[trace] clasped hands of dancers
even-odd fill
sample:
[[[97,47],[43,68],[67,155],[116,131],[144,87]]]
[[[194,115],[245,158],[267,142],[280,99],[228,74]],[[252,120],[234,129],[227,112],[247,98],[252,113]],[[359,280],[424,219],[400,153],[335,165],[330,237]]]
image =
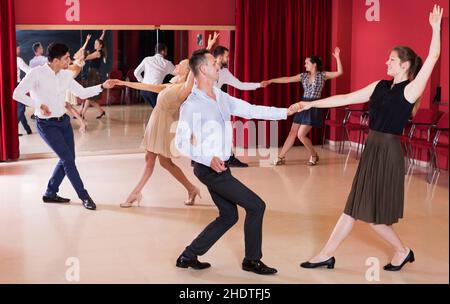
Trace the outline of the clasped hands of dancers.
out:
[[[259,274],[275,274],[277,270],[264,264],[261,260],[262,254],[262,223],[266,205],[262,199],[233,176],[227,164],[231,152],[224,152],[223,146],[231,145],[233,135],[221,131],[204,128],[207,123],[213,121],[223,127],[230,122],[232,115],[251,119],[282,120],[295,113],[304,113],[313,109],[336,107],[371,101],[369,105],[370,118],[369,133],[345,208],[327,242],[320,252],[308,261],[299,265],[304,268],[326,267],[332,269],[335,265],[334,252],[351,231],[356,220],[367,222],[373,230],[394,249],[392,261],[383,267],[387,271],[398,271],[406,264],[415,261],[414,252],[402,242],[391,226],[403,217],[404,193],[404,170],[403,153],[398,138],[411,115],[420,105],[420,100],[434,67],[440,56],[440,31],[443,9],[436,5],[428,17],[433,32],[428,55],[424,63],[410,47],[398,46],[393,48],[387,61],[387,75],[393,79],[376,81],[357,91],[347,94],[318,99],[325,80],[337,77],[342,73],[338,48],[333,54],[338,62],[338,72],[320,72],[320,60],[312,56],[305,61],[305,67],[310,73],[262,82],[261,87],[274,83],[301,81],[312,96],[287,108],[256,106],[230,96],[214,86],[218,79],[220,67],[209,51],[219,35],[208,38],[208,49],[195,51],[189,59],[181,61],[175,68],[176,80],[173,84],[153,85],[112,80],[93,87],[83,88],[73,78],[73,74],[67,70],[69,51],[65,45],[57,44],[49,46],[48,65],[34,69],[20,82],[13,95],[14,99],[27,105],[36,107],[37,128],[41,136],[60,158],[43,198],[44,202],[63,203],[71,201],[57,196],[59,186],[66,174],[76,190],[85,207],[92,210],[97,208],[84,187],[75,164],[75,154],[72,129],[68,117],[64,112],[64,104],[54,91],[66,90],[80,97],[88,98],[116,85],[126,85],[137,89],[158,92],[158,102],[150,118],[143,142],[146,152],[146,165],[140,182],[121,206],[128,207],[141,199],[141,190],[152,174],[156,159],[188,190],[188,198],[185,203],[192,206],[199,191],[171,160],[173,156],[169,144],[174,142],[178,150],[193,161],[194,174],[207,188],[219,211],[219,216],[207,226],[185,249],[177,259],[176,266],[183,268],[205,269],[212,265],[198,261],[198,256],[205,254],[238,220],[237,206],[243,207],[246,212],[244,232],[245,236],[245,254],[241,269]],[[299,116],[293,134],[306,135],[310,128],[303,129],[297,125],[305,124],[309,127],[314,126],[317,112],[309,112],[308,115]],[[217,138],[225,138],[218,147],[213,147],[211,153],[211,134]],[[167,121],[171,123],[177,120],[180,116],[175,135],[170,133]],[[192,152],[196,146],[209,153],[199,155]],[[167,130],[166,134],[154,134],[155,126]],[[318,157],[312,153],[310,163],[317,163]],[[200,121],[192,119],[195,114],[201,114]],[[284,156],[275,162],[279,164],[284,162]],[[49,100],[48,106],[38,100]],[[62,90],[54,90],[53,86],[59,86]],[[384,193],[379,193],[378,189],[383,189]],[[386,181],[385,176],[393,177]],[[47,86],[37,84],[46,82]],[[316,74],[311,78],[311,72]]]

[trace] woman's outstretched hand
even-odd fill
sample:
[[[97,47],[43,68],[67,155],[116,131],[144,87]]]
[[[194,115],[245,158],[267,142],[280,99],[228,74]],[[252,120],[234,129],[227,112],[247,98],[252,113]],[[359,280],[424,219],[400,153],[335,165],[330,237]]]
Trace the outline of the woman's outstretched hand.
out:
[[[340,48],[338,47],[337,46],[334,50],[333,54],[332,52],[333,57],[337,58],[336,59],[340,58]]]
[[[440,31],[441,22],[443,14],[443,8],[442,8],[438,5],[434,5],[433,10],[430,14],[429,17],[429,22],[433,29],[439,29]]]

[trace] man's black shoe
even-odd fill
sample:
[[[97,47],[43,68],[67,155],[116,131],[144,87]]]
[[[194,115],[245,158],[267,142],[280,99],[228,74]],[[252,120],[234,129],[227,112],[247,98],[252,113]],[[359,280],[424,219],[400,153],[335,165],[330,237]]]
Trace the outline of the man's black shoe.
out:
[[[228,167],[242,167],[240,168],[248,167],[248,164],[242,162],[233,155],[229,158],[229,159],[227,163]]]
[[[83,205],[86,209],[91,210],[96,210],[96,205],[90,197],[86,199],[83,199],[82,201]]]
[[[57,195],[55,197],[51,197],[45,196],[42,197],[43,202],[48,203],[69,203],[70,201],[71,200],[67,198],[63,198]]]
[[[269,275],[277,273],[277,269],[269,267],[266,265],[260,260],[255,260],[253,261],[244,259],[242,263],[242,269],[246,271],[250,271],[261,275]]]
[[[199,262],[197,258],[193,259],[191,259],[183,255],[180,255],[177,260],[176,262],[176,266],[182,268],[186,268],[191,267],[191,268],[199,270],[203,269],[208,268],[212,265],[211,264],[206,262]]]

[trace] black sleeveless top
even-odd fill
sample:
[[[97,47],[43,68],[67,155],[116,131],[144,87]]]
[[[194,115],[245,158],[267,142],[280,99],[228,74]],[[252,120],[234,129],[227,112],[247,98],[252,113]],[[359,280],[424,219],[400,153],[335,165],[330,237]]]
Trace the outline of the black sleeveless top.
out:
[[[101,56],[98,58],[91,60],[90,64],[90,68],[100,69],[100,67],[103,61],[103,53],[100,49],[99,51]]]
[[[402,134],[403,130],[409,119],[414,105],[407,101],[404,96],[404,90],[409,81],[407,80],[396,84],[391,88],[393,81],[385,80],[381,80],[377,85],[369,101],[369,127],[371,130],[398,135]]]

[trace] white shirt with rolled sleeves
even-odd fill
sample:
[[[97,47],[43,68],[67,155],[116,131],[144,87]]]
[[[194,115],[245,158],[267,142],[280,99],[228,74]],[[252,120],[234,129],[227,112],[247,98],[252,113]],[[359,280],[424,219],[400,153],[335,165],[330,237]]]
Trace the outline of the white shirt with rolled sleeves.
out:
[[[29,63],[30,68],[33,68],[45,65],[48,62],[47,57],[40,55],[41,56],[36,56],[31,59]]]
[[[240,99],[231,96],[215,87],[213,89],[216,97],[216,101],[210,98],[207,94],[195,87],[194,87],[191,94],[181,106],[179,120],[176,131],[175,141],[176,147],[181,153],[196,162],[204,165],[210,167],[211,161],[214,156],[218,157],[223,161],[228,160],[231,154],[233,131],[231,120],[231,115],[242,117],[248,119],[254,119],[277,120],[286,119],[287,115],[287,108],[281,108],[252,105]]]
[[[20,76],[20,71],[23,71],[26,75],[31,69],[24,61],[21,57],[17,57],[17,82],[19,83],[21,79]]]
[[[260,83],[244,82],[242,82],[238,79],[230,72],[228,68],[221,68],[219,71],[219,78],[217,82],[215,84],[216,87],[220,89],[224,84],[229,85],[240,90],[255,90],[261,87]]]
[[[134,74],[138,81],[147,84],[152,84],[157,85],[162,83],[166,75],[173,74],[175,67],[171,62],[167,60],[160,54],[155,55],[144,58],[140,65],[135,69]],[[144,77],[141,76],[144,71]]]
[[[75,95],[83,99],[98,95],[102,90],[101,85],[85,88],[73,79],[73,73],[67,70],[62,70],[56,73],[46,64],[32,69],[21,81],[14,91],[13,95],[13,99],[26,105],[35,108],[35,115],[43,119],[55,117],[60,117],[64,115],[66,111],[65,105],[66,101],[66,91],[69,91]],[[47,105],[51,113],[51,116],[43,116],[40,110],[41,103]],[[25,95],[30,92],[30,96]]]

